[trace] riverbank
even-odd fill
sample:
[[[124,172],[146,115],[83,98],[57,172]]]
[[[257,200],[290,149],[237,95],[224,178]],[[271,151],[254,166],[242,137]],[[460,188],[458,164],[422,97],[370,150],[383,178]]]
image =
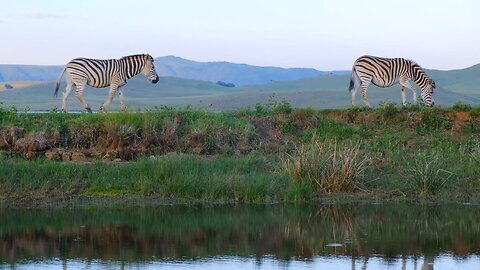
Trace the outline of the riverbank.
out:
[[[273,101],[268,104],[229,112],[212,112],[203,110],[163,108],[144,112],[126,112],[103,114],[63,114],[55,112],[44,114],[19,113],[13,109],[0,108],[0,199],[4,205],[19,204],[29,201],[65,201],[81,198],[101,198],[114,199],[149,198],[155,200],[195,202],[263,202],[333,200],[337,198],[355,198],[375,200],[422,200],[472,202],[480,202],[480,109],[460,103],[451,108],[427,108],[419,106],[398,107],[391,104],[384,104],[375,109],[357,107],[341,110],[294,109],[288,103]]]

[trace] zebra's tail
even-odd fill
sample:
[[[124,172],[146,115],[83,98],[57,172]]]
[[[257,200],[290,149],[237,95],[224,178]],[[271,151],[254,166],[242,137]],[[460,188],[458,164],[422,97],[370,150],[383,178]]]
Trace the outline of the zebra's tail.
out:
[[[355,87],[355,80],[354,76],[358,76],[356,74],[355,68],[352,68],[352,70],[350,78],[349,92],[351,92]]]
[[[58,90],[60,86],[61,80],[66,69],[65,67],[60,74],[56,81],[56,85],[54,95],[56,98],[58,94]]]

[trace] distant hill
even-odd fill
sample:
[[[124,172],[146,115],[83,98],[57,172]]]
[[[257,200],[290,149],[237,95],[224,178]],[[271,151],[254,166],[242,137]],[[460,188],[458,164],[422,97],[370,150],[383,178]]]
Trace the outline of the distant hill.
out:
[[[238,86],[252,84],[265,84],[274,81],[296,80],[309,77],[313,77],[331,72],[319,71],[312,68],[292,68],[262,67],[250,65],[225,62],[198,62],[189,60],[174,56],[159,57],[155,59],[155,66],[160,76],[164,76],[206,81],[214,82],[221,81],[227,83],[232,83]],[[19,81],[55,81],[64,66],[45,66],[23,65],[0,65],[0,82]],[[347,71],[333,71],[333,73],[340,74],[345,74]]]
[[[328,72],[318,70],[311,68],[291,68],[263,67],[225,62],[199,62],[188,60],[174,56],[159,57],[155,59],[155,65],[159,73],[163,76],[167,76],[190,79],[214,82],[221,81],[234,84],[237,86],[252,84],[265,84],[274,81],[279,81],[296,80],[304,78],[319,76]]]
[[[62,70],[63,66],[52,66],[30,65],[0,65],[0,82],[23,81],[55,81],[58,76]]]

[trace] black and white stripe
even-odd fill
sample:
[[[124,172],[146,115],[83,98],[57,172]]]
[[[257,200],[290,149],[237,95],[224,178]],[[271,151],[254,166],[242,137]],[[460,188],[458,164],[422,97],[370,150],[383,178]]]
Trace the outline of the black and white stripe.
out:
[[[76,86],[75,94],[84,107],[89,112],[93,112],[83,97],[85,85],[97,88],[101,88],[110,86],[109,94],[107,99],[100,108],[101,112],[105,110],[112,100],[114,95],[118,92],[121,105],[123,107],[125,106],[124,97],[122,89],[128,79],[136,75],[141,73],[153,83],[157,83],[159,79],[153,63],[153,57],[148,54],[133,55],[127,56],[118,59],[100,59],[78,58],[71,61],[66,65],[56,82],[55,97],[59,89],[61,79],[64,73],[66,73],[67,86],[63,93],[62,106],[62,111],[66,112],[66,101],[73,87]]]
[[[352,106],[355,102],[355,95],[359,86],[361,89],[362,99],[365,105],[370,106],[366,94],[367,86],[371,83],[379,87],[388,87],[397,84],[401,84],[402,103],[406,105],[405,88],[410,89],[413,93],[413,102],[416,103],[417,97],[415,87],[410,83],[413,82],[419,86],[421,90],[421,97],[426,106],[434,106],[433,94],[435,87],[435,83],[418,64],[413,61],[401,58],[384,58],[372,56],[362,56],[354,62],[352,70],[349,90],[352,96]]]

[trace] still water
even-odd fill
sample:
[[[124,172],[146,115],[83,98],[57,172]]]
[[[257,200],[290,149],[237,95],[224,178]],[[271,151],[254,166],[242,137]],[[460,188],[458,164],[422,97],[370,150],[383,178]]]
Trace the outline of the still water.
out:
[[[343,205],[240,205],[84,207],[72,209],[0,209],[0,269],[420,269],[480,269],[480,206],[475,205],[347,204]]]

